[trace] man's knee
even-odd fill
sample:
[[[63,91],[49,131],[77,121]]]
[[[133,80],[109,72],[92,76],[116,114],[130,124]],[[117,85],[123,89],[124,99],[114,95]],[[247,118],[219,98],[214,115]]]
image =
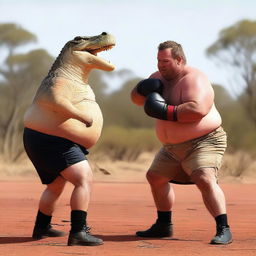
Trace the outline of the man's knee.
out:
[[[214,168],[208,168],[206,169],[201,169],[193,171],[192,175],[191,176],[192,179],[200,190],[208,190],[212,189],[213,186],[216,185],[217,181],[216,176],[216,172]]]
[[[159,185],[164,184],[169,182],[169,178],[163,176],[155,173],[155,172],[149,170],[146,175],[146,177],[150,185]]]
[[[54,194],[59,195],[61,194],[65,186],[66,182],[63,178],[59,176],[60,177],[58,177],[51,183],[47,185],[47,190]]]
[[[92,171],[90,167],[87,162],[80,162],[69,167],[63,171],[62,170],[61,174],[64,178],[75,186],[77,187],[80,186],[86,186],[91,185],[91,184],[93,180],[93,176]]]
[[[74,175],[74,176],[70,178],[69,182],[70,182],[76,187],[82,187],[91,186],[92,182],[93,182],[92,175],[77,175],[79,176]]]

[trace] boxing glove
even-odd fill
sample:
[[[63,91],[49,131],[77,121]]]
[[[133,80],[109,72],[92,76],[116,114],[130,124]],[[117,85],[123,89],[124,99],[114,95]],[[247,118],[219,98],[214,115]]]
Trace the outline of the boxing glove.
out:
[[[166,104],[165,100],[162,97],[159,93],[153,92],[154,93],[150,93],[147,97],[144,106],[144,110],[146,114],[152,117],[163,120],[176,121],[177,121],[177,106],[170,105]]]
[[[137,92],[141,95],[145,96],[145,97],[149,95],[149,94],[153,92],[158,92],[156,93],[162,94],[163,89],[163,85],[160,79],[150,78],[149,79],[145,79],[141,81],[137,84]]]

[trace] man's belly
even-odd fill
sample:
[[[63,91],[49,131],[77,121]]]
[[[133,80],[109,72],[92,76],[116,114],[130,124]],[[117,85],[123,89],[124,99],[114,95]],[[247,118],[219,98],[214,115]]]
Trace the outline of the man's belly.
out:
[[[217,128],[221,125],[222,121],[221,116],[214,106],[211,111],[204,118],[197,122],[185,123],[167,121],[159,120],[156,121],[156,133],[159,140],[164,144],[176,144],[184,142],[204,135],[209,133]]]
[[[81,145],[88,149],[94,145],[98,140],[101,134],[103,123],[103,119],[101,111],[97,103],[95,102],[88,102],[79,107],[82,110],[92,114],[93,119],[93,123],[91,127],[88,127],[83,123],[77,120],[71,118],[67,119],[68,118],[62,116],[55,112],[49,111],[48,109],[44,109],[36,105],[32,105],[25,114],[24,119],[24,126],[29,128],[35,130],[51,135],[62,137],[72,141]]]

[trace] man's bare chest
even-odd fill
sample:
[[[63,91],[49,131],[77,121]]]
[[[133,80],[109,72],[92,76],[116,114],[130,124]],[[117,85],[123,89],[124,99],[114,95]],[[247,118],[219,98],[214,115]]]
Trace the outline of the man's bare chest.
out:
[[[181,86],[178,84],[170,85],[172,84],[165,84],[164,87],[163,92],[163,96],[167,103],[173,105],[178,105],[182,103],[182,86]]]

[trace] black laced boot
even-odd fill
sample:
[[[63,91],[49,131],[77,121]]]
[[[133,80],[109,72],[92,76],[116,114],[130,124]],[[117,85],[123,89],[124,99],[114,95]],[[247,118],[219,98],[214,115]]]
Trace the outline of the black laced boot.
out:
[[[232,243],[232,234],[230,230],[230,227],[228,226],[217,226],[217,230],[216,234],[213,238],[210,243],[213,244],[227,244]]]
[[[68,246],[77,245],[90,246],[94,246],[103,244],[103,240],[95,237],[94,236],[90,234],[90,229],[91,228],[87,227],[86,222],[87,212],[80,210],[73,210],[71,213],[71,229],[69,235],[68,242]]]
[[[88,227],[84,226],[82,230],[74,233],[70,232],[68,240],[68,246],[78,245],[87,246],[94,246],[101,245],[103,244],[103,240],[95,237],[94,236],[90,234],[90,227]]]
[[[136,235],[140,237],[160,237],[158,238],[165,237],[170,237],[173,235],[173,231],[172,224],[161,223],[157,223],[157,222],[154,224],[148,229],[144,231],[140,231],[136,232]]]
[[[159,237],[157,238],[166,237],[171,237],[173,234],[173,228],[171,223],[166,223],[158,222],[158,221],[154,224],[148,229],[144,231],[140,231],[136,232],[136,235],[140,237]]]
[[[227,244],[232,243],[232,234],[229,227],[228,222],[227,214],[222,214],[215,217],[216,225],[216,234],[210,242],[212,244]]]
[[[61,237],[66,235],[66,233],[62,231],[57,230],[52,228],[53,227],[49,224],[48,226],[43,228],[35,226],[33,231],[32,238],[36,240],[41,239],[47,237]]]
[[[47,237],[61,237],[65,235],[65,232],[53,229],[50,223],[51,221],[52,216],[50,216],[46,215],[39,211],[38,212],[36,219],[36,222],[33,230],[32,237],[32,238],[37,240],[40,239]]]
[[[136,232],[136,235],[142,237],[171,237],[173,234],[173,228],[171,218],[172,220],[172,211],[157,211],[157,215],[158,217],[156,223],[154,224],[148,229],[144,231],[140,231]]]

